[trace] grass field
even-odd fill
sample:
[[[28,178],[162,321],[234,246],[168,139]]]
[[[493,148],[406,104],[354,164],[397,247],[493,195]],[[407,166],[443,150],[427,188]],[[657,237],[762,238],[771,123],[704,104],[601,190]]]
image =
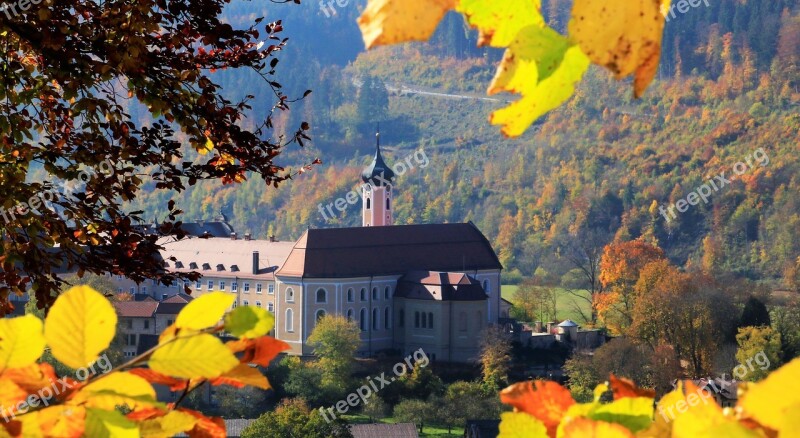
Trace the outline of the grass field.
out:
[[[558,288],[556,303],[557,319],[561,320],[566,319],[571,319],[579,324],[583,324],[586,322],[579,312],[575,308],[576,303],[586,316],[590,314],[590,307],[588,301],[575,297],[562,288]],[[502,298],[514,303],[514,294],[519,286],[516,285],[503,285],[501,291]],[[581,291],[579,292],[583,297],[588,297],[590,291]]]

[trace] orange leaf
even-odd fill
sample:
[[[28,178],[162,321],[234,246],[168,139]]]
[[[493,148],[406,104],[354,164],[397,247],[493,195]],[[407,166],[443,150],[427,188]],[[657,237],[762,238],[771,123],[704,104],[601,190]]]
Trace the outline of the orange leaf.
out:
[[[634,398],[638,397],[655,398],[655,390],[637,387],[633,381],[625,378],[617,378],[614,374],[610,374],[610,385],[614,396],[614,400],[616,400],[628,397]]]
[[[180,408],[179,411],[189,414],[199,419],[199,421],[192,430],[187,433],[190,438],[226,438],[227,436],[225,424],[223,419],[218,417],[206,417],[200,412],[184,408]]]
[[[5,370],[2,374],[2,378],[11,380],[31,395],[45,388],[50,387],[58,379],[52,366],[46,363],[40,364],[34,364],[24,367]]]
[[[144,407],[138,410],[129,413],[125,416],[130,420],[136,422],[141,422],[141,421],[153,418],[160,417],[166,414],[169,411],[153,407]]]
[[[217,378],[210,380],[210,383],[215,386],[222,385],[227,385],[239,388],[246,386],[254,386],[266,390],[271,387],[269,382],[265,376],[256,368],[254,368],[245,363],[242,363],[230,371]]]
[[[83,436],[86,416],[86,409],[81,406],[59,405],[54,405],[36,412],[41,431],[47,436],[54,436],[66,438],[71,437],[79,437]]]
[[[187,384],[187,380],[176,378],[159,373],[148,368],[136,368],[129,371],[129,372],[146,380],[151,383],[168,386],[171,391],[185,390]]]
[[[242,358],[242,363],[253,363],[265,367],[282,351],[288,350],[290,346],[284,342],[271,337],[264,336],[260,338],[253,340],[254,348],[250,347],[247,348]]]
[[[502,402],[513,406],[515,410],[525,412],[544,423],[551,437],[555,437],[557,428],[568,408],[575,403],[569,391],[557,383],[549,381],[529,381],[515,384],[501,391],[500,396]]]
[[[621,425],[617,424],[600,421],[596,421],[585,418],[576,418],[565,425],[564,430],[564,436],[576,438],[592,438],[596,437],[611,438],[632,438],[635,436],[630,431]]]

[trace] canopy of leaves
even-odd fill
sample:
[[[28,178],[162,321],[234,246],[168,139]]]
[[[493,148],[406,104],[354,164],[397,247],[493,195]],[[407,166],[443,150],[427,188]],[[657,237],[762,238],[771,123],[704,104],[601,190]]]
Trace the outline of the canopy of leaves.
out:
[[[280,92],[280,84],[272,78],[278,61],[275,55],[287,42],[278,36],[283,29],[280,21],[262,25],[260,18],[247,29],[236,29],[222,20],[223,0],[193,1],[148,0],[135,2],[113,1],[97,2],[67,1],[37,3],[14,14],[7,10],[0,21],[0,158],[1,240],[0,249],[0,314],[10,310],[7,295],[34,288],[40,306],[51,305],[59,282],[53,274],[55,269],[119,274],[135,281],[156,277],[168,284],[175,276],[163,272],[162,261],[154,259],[157,236],[145,236],[135,227],[142,217],[124,210],[122,203],[136,197],[143,185],[177,192],[201,180],[220,180],[225,183],[242,182],[249,171],[271,186],[291,177],[273,161],[287,141],[270,141],[271,110],[266,120],[250,123],[254,130],[241,127],[253,103],[247,98],[240,102],[226,101],[211,76],[218,69],[245,69],[274,91],[273,109],[287,110],[290,100]],[[177,234],[179,211],[171,201],[160,231]],[[150,119],[133,120],[130,110],[144,106]],[[27,177],[33,169],[44,169],[46,181],[34,181]],[[308,125],[304,123],[291,140],[302,142]]]

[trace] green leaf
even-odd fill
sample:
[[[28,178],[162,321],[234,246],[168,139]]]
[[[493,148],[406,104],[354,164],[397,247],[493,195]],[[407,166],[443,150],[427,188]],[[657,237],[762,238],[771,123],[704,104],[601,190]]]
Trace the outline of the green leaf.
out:
[[[133,422],[129,420],[121,413],[117,411],[110,411],[88,408],[86,411],[86,419],[84,436],[96,438],[137,438],[140,436],[138,426]]]
[[[225,330],[236,337],[255,338],[266,335],[273,327],[274,323],[274,316],[262,308],[247,306],[241,306],[236,308],[225,317]]]
[[[509,106],[494,112],[489,120],[493,124],[503,126],[502,131],[506,136],[513,137],[521,135],[536,119],[559,106],[571,97],[575,90],[575,84],[580,81],[590,65],[588,57],[576,46],[571,46],[566,51],[562,61],[549,77],[538,83],[521,84],[520,92],[524,97]]]
[[[636,432],[648,428],[653,422],[654,402],[652,398],[642,397],[625,397],[607,404],[601,404],[588,415],[591,419],[613,423],[621,424],[631,431]]]

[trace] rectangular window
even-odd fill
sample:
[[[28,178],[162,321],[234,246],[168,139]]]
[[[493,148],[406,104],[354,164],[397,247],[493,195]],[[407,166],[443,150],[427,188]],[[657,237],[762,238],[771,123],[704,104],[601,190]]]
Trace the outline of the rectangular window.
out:
[[[219,290],[221,291],[225,291],[226,287],[226,285],[224,281],[220,281],[219,284]]]
[[[249,305],[249,301],[248,300],[244,300],[243,303],[244,306],[248,306]]]
[[[258,294],[262,294],[262,284],[258,283],[257,285],[256,283],[256,293]]]
[[[260,301],[256,301],[256,307],[261,308],[261,303]]]
[[[269,284],[268,287],[268,294],[273,295],[274,293],[274,284]]]
[[[141,291],[142,294],[147,294],[147,288],[146,286],[142,286]]]
[[[130,290],[130,294],[135,294],[135,289],[134,287],[130,287],[129,292]]]
[[[211,291],[212,291],[214,287],[214,283],[213,280],[209,280],[207,284],[208,290]]]
[[[144,329],[149,329],[150,322],[149,320],[145,320],[144,323]]]
[[[202,282],[198,280],[195,285],[197,290],[201,290],[202,288]]]
[[[237,292],[238,290],[238,283],[236,282],[232,282],[231,286],[232,288],[232,292]]]
[[[243,285],[243,289],[244,293],[249,293],[250,287],[250,283],[246,282]]]
[[[133,320],[131,319],[127,319],[127,328],[129,329],[133,329]]]
[[[268,311],[270,312],[274,312],[274,304],[271,302],[269,302],[268,305]]]

